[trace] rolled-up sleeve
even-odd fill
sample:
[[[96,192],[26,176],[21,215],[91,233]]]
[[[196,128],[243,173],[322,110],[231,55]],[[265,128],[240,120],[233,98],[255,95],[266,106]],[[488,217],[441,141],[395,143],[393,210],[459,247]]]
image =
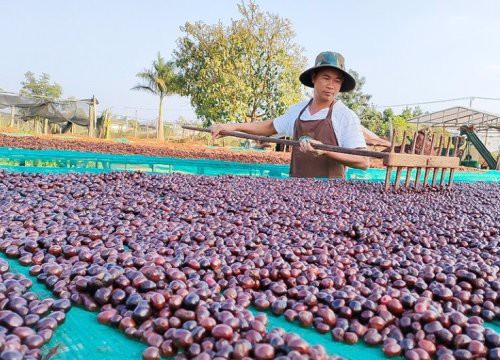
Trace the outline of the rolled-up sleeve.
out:
[[[289,111],[286,112],[286,113],[278,117],[273,120],[273,125],[276,131],[279,135],[286,136],[293,136],[293,126],[294,122],[293,119],[291,119],[289,115]]]
[[[292,106],[282,115],[278,117],[273,120],[273,125],[278,134],[284,136],[288,136],[292,137],[294,129],[295,121],[299,115],[300,112],[307,103],[308,101],[303,102],[299,103]]]

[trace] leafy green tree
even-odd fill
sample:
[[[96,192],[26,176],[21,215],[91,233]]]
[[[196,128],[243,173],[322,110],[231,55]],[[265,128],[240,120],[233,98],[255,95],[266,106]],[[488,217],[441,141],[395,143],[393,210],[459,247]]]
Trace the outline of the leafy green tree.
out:
[[[202,22],[186,23],[181,29],[185,34],[177,40],[178,47],[174,53],[183,83],[184,95],[190,96],[191,102],[199,118],[208,126],[214,122],[242,122],[273,118],[281,114],[292,104],[300,100],[303,96],[301,85],[298,79],[300,73],[306,65],[306,60],[302,55],[302,48],[293,42],[295,35],[291,22],[276,15],[261,11],[252,0],[246,5],[243,1],[238,7],[241,18],[233,20],[227,27],[220,23],[209,25]]]
[[[152,67],[141,72],[136,75],[142,82],[133,87],[133,90],[145,91],[159,97],[159,113],[157,123],[157,139],[163,141],[164,139],[163,112],[163,101],[165,97],[179,92],[179,82],[178,77],[175,72],[175,64],[171,61],[165,61],[158,51],[157,59],[153,61]]]
[[[415,124],[409,123],[408,120],[412,118],[424,114],[421,108],[417,106],[416,108],[407,107],[399,114],[395,114],[393,108],[388,108],[384,110],[382,119],[385,125],[386,132],[386,136],[390,137],[391,130],[395,130],[397,134],[397,141],[401,140],[403,132],[406,131],[409,137],[413,136],[413,132],[417,129],[416,128]]]
[[[22,87],[20,91],[20,95],[36,96],[54,100],[60,98],[62,94],[62,86],[59,84],[50,82],[50,75],[46,73],[42,73],[37,79],[33,72],[29,71],[24,74],[25,80],[21,82]],[[43,133],[48,133],[49,129],[48,119],[36,116],[32,119],[34,120],[35,132],[38,132],[39,124],[43,129]]]
[[[371,105],[364,108],[360,116],[360,120],[363,126],[370,130],[379,136],[383,137],[387,137],[387,124],[384,122],[382,113],[376,109],[373,105]]]
[[[53,99],[57,99],[61,97],[62,93],[62,85],[55,83],[50,84],[50,75],[46,73],[42,73],[37,79],[34,73],[29,71],[24,74],[25,80],[21,82],[22,87],[20,91],[21,95],[30,95],[47,97]]]

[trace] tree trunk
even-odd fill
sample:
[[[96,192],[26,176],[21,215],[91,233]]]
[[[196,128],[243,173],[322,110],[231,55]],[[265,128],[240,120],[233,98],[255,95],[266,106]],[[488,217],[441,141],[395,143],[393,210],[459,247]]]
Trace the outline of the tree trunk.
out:
[[[256,114],[257,110],[255,106],[254,106],[250,115],[250,122],[254,122],[256,119]]]
[[[160,98],[159,110],[159,114],[157,126],[157,140],[162,141],[164,141],[164,137],[163,118],[163,95],[161,95]]]

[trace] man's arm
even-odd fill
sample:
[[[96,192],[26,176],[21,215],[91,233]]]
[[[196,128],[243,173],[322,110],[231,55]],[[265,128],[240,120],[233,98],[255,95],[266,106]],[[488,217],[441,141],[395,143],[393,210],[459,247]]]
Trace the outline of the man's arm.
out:
[[[265,121],[246,123],[218,124],[212,125],[211,128],[212,137],[217,138],[223,137],[220,133],[222,131],[237,131],[255,135],[266,136],[270,136],[276,134],[277,132],[273,124],[273,120],[267,120]]]
[[[337,161],[346,166],[359,169],[366,170],[370,167],[370,161],[369,157],[366,157],[355,155],[339,153],[329,152],[325,152],[325,155]]]
[[[356,168],[366,170],[370,167],[370,161],[368,157],[361,156],[348,154],[338,153],[314,149],[311,145],[311,143],[321,144],[321,142],[311,139],[302,140],[300,146],[300,150],[304,152],[311,152],[318,156],[327,156],[332,159],[344,165],[352,168]]]

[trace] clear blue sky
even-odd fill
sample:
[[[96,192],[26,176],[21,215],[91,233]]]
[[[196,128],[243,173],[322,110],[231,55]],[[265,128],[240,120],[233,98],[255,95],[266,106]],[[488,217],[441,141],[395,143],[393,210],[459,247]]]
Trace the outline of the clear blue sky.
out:
[[[346,58],[346,65],[366,77],[365,92],[372,95],[372,102],[378,106],[473,96],[500,98],[500,1],[492,0],[353,1],[317,0],[300,1],[258,0],[259,8],[290,19],[296,31],[296,42],[303,47],[310,65],[319,51],[328,50],[340,51]],[[159,50],[165,58],[170,58],[177,40],[182,34],[179,28],[187,22],[201,21],[212,24],[220,20],[226,24],[238,15],[236,1],[223,0],[149,1],[110,0],[93,1],[18,0],[2,2],[0,21],[1,26],[0,89],[17,92],[26,71],[50,74],[52,80],[62,84],[65,97],[89,98],[94,93],[101,102],[100,109],[111,107],[114,114],[134,115],[137,107],[140,119],[155,119],[157,100],[154,96],[130,90],[136,83],[135,74],[150,65]],[[180,116],[192,118],[194,114],[187,98],[171,97],[166,100],[166,121],[174,121]],[[473,107],[500,113],[500,101],[474,100]],[[436,110],[457,105],[468,105],[468,100],[421,106],[424,110]]]

